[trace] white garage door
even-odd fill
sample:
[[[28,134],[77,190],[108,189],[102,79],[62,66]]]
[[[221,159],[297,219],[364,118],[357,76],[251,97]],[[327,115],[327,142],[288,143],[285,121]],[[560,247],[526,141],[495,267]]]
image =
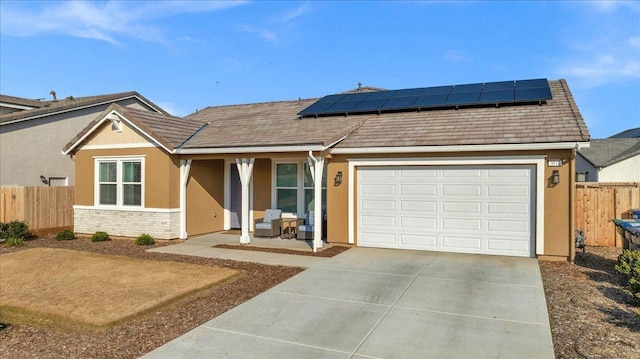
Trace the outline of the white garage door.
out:
[[[444,251],[532,257],[533,253],[534,166],[396,166],[392,167],[358,167],[357,216],[357,239],[360,246]]]

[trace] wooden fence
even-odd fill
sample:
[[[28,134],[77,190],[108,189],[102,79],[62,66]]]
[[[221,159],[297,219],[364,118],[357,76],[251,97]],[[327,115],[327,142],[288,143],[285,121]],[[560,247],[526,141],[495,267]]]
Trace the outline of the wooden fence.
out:
[[[30,230],[37,231],[39,230],[73,226],[74,187],[56,187],[34,186],[25,187],[11,186],[2,186],[0,189],[0,222],[6,223],[15,220],[26,221]]]
[[[640,208],[640,189],[638,183],[576,183],[575,204],[575,228],[584,230],[587,239],[585,244],[596,246],[612,246],[623,247],[623,238],[620,234],[611,220],[615,218],[626,218],[626,212],[633,208]]]

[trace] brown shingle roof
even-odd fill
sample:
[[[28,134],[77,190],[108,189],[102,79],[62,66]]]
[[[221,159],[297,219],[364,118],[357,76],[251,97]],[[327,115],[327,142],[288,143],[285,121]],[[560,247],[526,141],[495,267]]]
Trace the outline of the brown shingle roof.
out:
[[[187,149],[256,146],[329,145],[352,131],[354,127],[358,125],[359,119],[354,117],[337,116],[314,119],[299,119],[297,113],[317,100],[316,99],[274,102],[214,107],[209,107],[188,116],[189,119],[210,123],[209,125],[187,142],[183,147]]]
[[[134,109],[121,106],[116,104],[112,104],[66,145],[62,151],[66,153],[70,149],[99,123],[109,113],[114,110],[161,144],[161,145],[170,150],[177,148],[206,125],[200,122],[144,110]]]
[[[365,123],[335,147],[340,148],[375,147],[464,145],[543,143],[585,141],[589,141],[589,133],[565,81],[548,81],[554,98],[541,105],[515,105],[499,107],[488,107],[406,112],[360,115],[352,116],[363,119]]]
[[[72,110],[121,100],[136,97],[162,113],[168,115],[168,113],[135,91],[127,92],[103,95],[83,97],[74,98],[70,97],[56,101],[49,101],[43,102],[44,106],[30,110],[16,112],[0,115],[0,125],[5,124],[22,121]]]
[[[30,99],[0,94],[0,102],[8,103],[17,105],[21,105],[29,107],[37,108],[45,106],[48,103],[38,100]]]

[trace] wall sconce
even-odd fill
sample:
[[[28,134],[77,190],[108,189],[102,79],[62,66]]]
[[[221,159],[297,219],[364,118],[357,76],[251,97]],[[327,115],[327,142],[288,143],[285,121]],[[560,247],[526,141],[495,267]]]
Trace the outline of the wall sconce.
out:
[[[334,179],[334,184],[336,185],[340,185],[342,182],[342,175],[343,177],[342,171],[338,171]]]
[[[49,181],[48,180],[45,176],[41,175],[40,174],[40,179],[43,184],[48,185],[49,185]]]
[[[552,183],[557,185],[558,184],[560,183],[560,178],[559,171],[557,170],[553,170],[552,175]]]

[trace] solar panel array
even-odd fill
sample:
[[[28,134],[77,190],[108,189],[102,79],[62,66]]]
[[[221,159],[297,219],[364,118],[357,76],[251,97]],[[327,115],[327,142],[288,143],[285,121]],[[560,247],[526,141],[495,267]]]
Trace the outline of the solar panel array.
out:
[[[328,115],[399,111],[444,108],[457,108],[461,106],[496,105],[505,104],[538,102],[552,99],[551,93],[547,79],[526,80],[495,82],[396,90],[340,94],[325,96],[302,111],[298,115],[302,117]]]

